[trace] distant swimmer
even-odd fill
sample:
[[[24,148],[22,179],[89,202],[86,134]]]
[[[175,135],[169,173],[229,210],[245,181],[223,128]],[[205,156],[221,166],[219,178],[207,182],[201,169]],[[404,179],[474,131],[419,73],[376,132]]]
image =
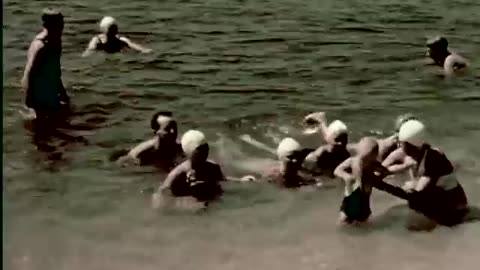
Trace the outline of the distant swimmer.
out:
[[[306,173],[302,173],[302,164],[305,158],[312,149],[302,149],[299,143],[292,138],[285,138],[280,143],[277,149],[277,156],[280,163],[278,167],[266,172],[262,177],[262,180],[268,182],[273,183],[281,187],[290,188],[295,188],[307,185],[316,184],[315,179]]]
[[[193,197],[199,202],[205,203],[205,205],[219,197],[223,193],[221,182],[226,180],[224,175],[219,165],[208,160],[209,150],[209,146],[203,133],[197,130],[189,130],[183,136],[181,142],[182,147],[188,159],[177,166],[170,172],[165,180],[154,194],[152,198],[152,204],[153,208],[159,208],[165,202],[164,199],[170,195],[174,197]]]
[[[348,140],[348,128],[341,120],[335,120],[329,125],[323,133],[327,144],[320,147],[308,154],[304,162],[304,168],[313,172],[317,171],[323,175],[333,177],[333,172],[338,165],[350,157],[350,153],[347,148]]]
[[[56,10],[44,8],[42,18],[44,29],[37,35],[31,43],[28,52],[28,56],[22,81],[22,87],[25,92],[25,105],[35,111],[35,117],[39,120],[43,120],[50,119],[45,123],[52,124],[52,119],[56,119],[63,115],[63,109],[69,108],[70,101],[63,84],[61,76],[62,33],[64,26],[64,19],[62,13]]]
[[[405,190],[411,192],[409,203],[410,208],[430,218],[439,224],[450,226],[455,225],[463,221],[465,215],[468,211],[467,197],[461,185],[458,181],[455,175],[453,166],[444,153],[437,149],[430,146],[426,141],[426,129],[423,123],[417,120],[409,120],[402,125],[399,131],[399,140],[402,147],[391,153],[383,163],[392,173],[397,173],[410,169],[413,179],[404,185]]]
[[[125,164],[131,162],[140,165],[154,165],[168,171],[174,168],[184,157],[181,145],[177,141],[177,136],[178,132],[177,127],[177,123],[173,117],[173,113],[166,111],[156,112],[152,117],[150,123],[152,129],[155,135],[153,138],[141,143],[129,151],[126,155],[119,158],[117,162],[121,164]]]
[[[459,71],[463,71],[467,68],[468,64],[467,60],[458,54],[448,51],[448,42],[446,38],[442,37],[434,37],[436,38],[429,39],[426,44],[428,48],[428,56],[433,60],[436,65],[443,67],[444,71],[446,75],[451,75]]]
[[[129,48],[143,53],[147,53],[151,52],[151,49],[144,48],[144,47],[131,41],[131,40],[124,36],[118,35],[118,27],[114,17],[106,16],[101,20],[100,25],[101,34],[99,34],[92,38],[86,50],[82,56],[86,57],[90,55],[96,51],[103,51],[107,53],[116,53],[121,51],[125,48]]]

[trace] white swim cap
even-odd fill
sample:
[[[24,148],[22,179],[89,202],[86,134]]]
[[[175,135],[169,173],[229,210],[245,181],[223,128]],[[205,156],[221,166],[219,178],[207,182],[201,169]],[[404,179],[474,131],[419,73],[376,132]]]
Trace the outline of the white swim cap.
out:
[[[196,149],[200,146],[207,143],[205,135],[201,132],[197,130],[188,130],[183,136],[181,140],[181,145],[184,152],[188,157],[192,157],[191,156]]]
[[[399,130],[403,123],[404,123],[410,120],[415,120],[416,118],[414,114],[410,113],[405,113],[407,114],[399,115],[397,118],[395,122],[395,130]]]
[[[415,146],[420,147],[424,144],[425,140],[425,134],[426,132],[424,124],[417,120],[410,120],[403,123],[404,124],[400,127],[399,134],[399,141],[402,142],[406,142],[410,144]]]
[[[285,160],[287,156],[291,155],[292,153],[301,149],[301,147],[299,143],[295,140],[291,138],[284,138],[279,144],[277,150],[277,155],[279,160]]]
[[[328,126],[326,134],[327,134],[327,139],[329,142],[333,142],[335,138],[336,138],[340,135],[348,133],[348,129],[346,125],[342,121],[338,120],[335,120]]]
[[[113,25],[117,23],[116,22],[114,18],[110,16],[105,16],[101,21],[99,27],[100,25],[100,29],[103,33],[107,33],[109,28]]]

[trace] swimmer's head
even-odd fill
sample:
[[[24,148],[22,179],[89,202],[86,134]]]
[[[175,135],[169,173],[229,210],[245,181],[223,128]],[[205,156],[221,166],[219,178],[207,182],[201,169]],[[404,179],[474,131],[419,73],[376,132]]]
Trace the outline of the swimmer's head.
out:
[[[439,36],[437,36],[428,40],[427,39],[426,45],[429,49],[434,50],[446,50],[448,47],[448,42],[446,38]]]
[[[343,122],[339,120],[335,120],[328,126],[326,134],[327,138],[326,138],[328,143],[330,144],[337,145],[346,146],[348,142],[348,130],[347,126]]]
[[[437,36],[427,41],[426,45],[428,49],[427,55],[433,59],[437,64],[443,65],[443,62],[446,57],[449,53],[448,48],[448,41],[443,37],[441,37]]]
[[[114,18],[110,16],[105,16],[101,21],[99,25],[100,29],[101,32],[105,34],[114,35],[116,35],[118,32],[118,27]]]
[[[201,131],[195,130],[189,130],[182,136],[181,143],[182,148],[187,157],[191,160],[193,166],[200,164],[206,161],[208,157],[209,151],[209,147],[205,135]]]
[[[417,119],[415,115],[411,113],[408,113],[398,116],[395,122],[395,130],[398,134],[398,132],[400,128],[403,124],[404,123],[410,120],[415,120]]]
[[[175,141],[178,133],[176,121],[173,118],[173,114],[167,111],[158,112],[153,115],[151,119],[151,127],[158,138],[164,140],[168,140]]]
[[[301,146],[300,145],[297,141],[292,138],[284,138],[279,144],[277,148],[277,156],[280,161],[289,161],[297,152],[301,150]]]
[[[373,137],[363,137],[359,142],[357,146],[357,154],[361,159],[376,160],[378,156],[379,148],[379,146],[377,140]]]
[[[420,148],[424,145],[425,141],[426,133],[426,129],[423,123],[417,120],[409,120],[404,123],[400,128],[398,138],[404,149],[410,147]]]
[[[60,33],[63,31],[64,25],[64,19],[63,15],[59,10],[48,8],[47,8],[43,10],[42,18],[43,26],[52,33]]]

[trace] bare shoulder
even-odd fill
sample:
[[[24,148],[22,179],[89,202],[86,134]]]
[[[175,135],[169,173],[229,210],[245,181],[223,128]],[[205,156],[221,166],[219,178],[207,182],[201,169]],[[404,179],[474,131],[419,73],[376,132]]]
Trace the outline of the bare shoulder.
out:
[[[175,167],[175,168],[170,171],[169,176],[172,177],[172,176],[175,177],[180,175],[189,171],[191,166],[190,165],[188,162],[189,161],[184,161]]]
[[[354,157],[350,157],[348,158],[341,163],[337,167],[337,168],[341,168],[350,167],[355,159],[357,158]]]
[[[468,65],[467,60],[463,57],[458,54],[454,53],[451,53],[445,60],[445,64],[444,62],[445,67],[452,66],[464,67]]]
[[[29,49],[29,51],[38,51],[42,49],[45,45],[43,41],[42,40],[42,35],[40,34],[35,37],[31,43]]]

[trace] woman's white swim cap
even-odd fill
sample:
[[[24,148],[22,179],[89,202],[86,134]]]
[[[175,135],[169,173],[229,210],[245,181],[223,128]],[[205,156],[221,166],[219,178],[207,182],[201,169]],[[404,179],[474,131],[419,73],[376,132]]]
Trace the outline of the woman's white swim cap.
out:
[[[417,120],[409,120],[402,124],[400,128],[398,137],[400,142],[405,142],[415,146],[420,147],[424,144],[425,141],[426,129],[423,123]]]
[[[185,154],[189,157],[191,157],[191,156],[196,149],[200,146],[207,143],[205,135],[201,132],[197,130],[189,130],[182,136],[181,143],[182,148]]]
[[[288,156],[301,149],[300,145],[297,141],[292,138],[284,138],[279,144],[277,150],[277,155],[279,160],[285,160]]]
[[[103,33],[107,33],[109,29],[111,26],[116,24],[116,22],[114,18],[110,16],[105,16],[101,21],[99,27],[100,25],[100,29]]]

